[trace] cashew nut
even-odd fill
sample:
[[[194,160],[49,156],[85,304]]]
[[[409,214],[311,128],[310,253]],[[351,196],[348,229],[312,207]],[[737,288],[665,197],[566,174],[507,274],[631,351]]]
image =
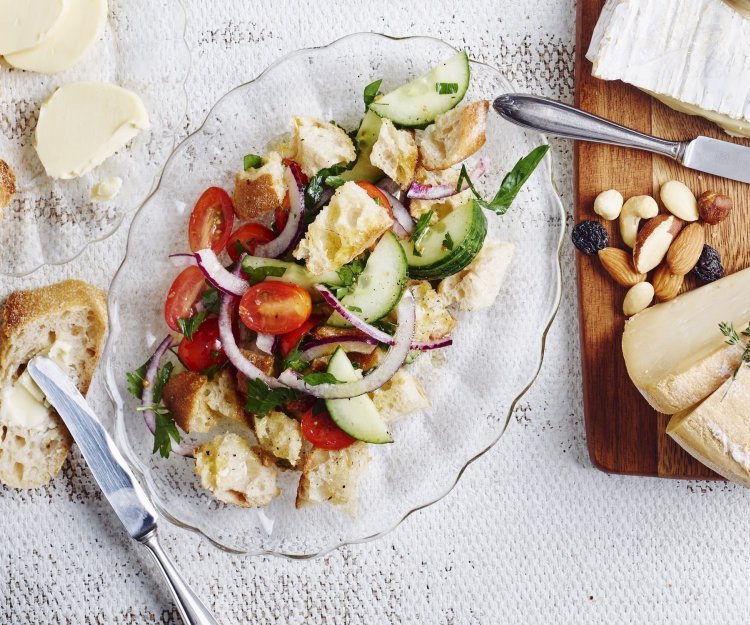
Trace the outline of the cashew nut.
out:
[[[652,218],[656,216],[659,210],[657,202],[651,197],[646,195],[630,197],[623,206],[620,215],[620,231],[623,241],[628,247],[633,248],[637,237],[640,220]]]
[[[655,292],[653,285],[648,282],[642,282],[635,285],[629,289],[625,296],[623,304],[623,311],[626,316],[632,316],[640,312],[649,306],[653,300]]]
[[[623,205],[623,195],[616,190],[610,189],[599,194],[595,200],[594,205],[594,212],[607,220],[612,220],[617,219],[621,212]]]

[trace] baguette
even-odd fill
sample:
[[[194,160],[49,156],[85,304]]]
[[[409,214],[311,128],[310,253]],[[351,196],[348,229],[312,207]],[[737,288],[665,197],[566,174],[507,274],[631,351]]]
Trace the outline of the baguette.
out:
[[[19,291],[10,295],[3,309],[0,324],[0,482],[16,488],[35,488],[49,483],[59,472],[71,446],[71,438],[60,418],[45,402],[38,389],[24,372],[29,359],[39,354],[46,354],[58,360],[83,394],[87,392],[102,349],[107,325],[105,292],[82,281],[69,280],[32,291]],[[19,407],[15,400],[20,397],[32,399]],[[32,421],[28,415],[36,415]]]

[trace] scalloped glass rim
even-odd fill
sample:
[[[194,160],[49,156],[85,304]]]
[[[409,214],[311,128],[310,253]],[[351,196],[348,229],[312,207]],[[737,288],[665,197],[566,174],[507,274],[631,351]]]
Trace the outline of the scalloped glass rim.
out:
[[[6,147],[20,166],[16,171],[19,192],[13,202],[22,202],[21,207],[8,206],[0,223],[5,240],[2,246],[8,255],[9,244],[16,247],[9,257],[23,260],[0,266],[0,275],[14,278],[26,276],[43,267],[65,265],[78,257],[92,244],[106,240],[117,232],[125,219],[136,211],[155,188],[167,156],[174,152],[177,131],[187,112],[187,81],[192,65],[192,57],[187,38],[187,14],[183,0],[162,3],[166,17],[162,20],[151,20],[147,29],[140,21],[135,28],[132,23],[134,16],[154,15],[155,5],[151,2],[147,10],[133,3],[121,4],[122,0],[111,0],[104,39],[76,66],[59,74],[45,75],[8,68],[33,92],[19,101],[9,100],[0,104],[17,107],[27,116],[30,105],[35,121],[37,108],[53,87],[78,80],[105,80],[135,89],[145,99],[152,121],[151,128],[131,141],[128,147],[118,152],[82,178],[57,182],[47,178],[27,136],[23,141],[16,134],[29,134],[29,123],[22,125],[21,131],[10,128]],[[167,101],[159,97],[156,89],[140,88],[146,71],[157,71],[148,61],[148,50],[136,42],[137,37],[154,37],[149,29],[162,27],[164,21],[169,22],[173,53],[164,58],[163,71],[177,72],[178,80],[173,83],[178,98],[169,99],[169,110],[154,103]],[[94,184],[112,176],[119,176],[126,181],[115,201],[94,205],[87,194]],[[133,172],[144,168],[144,159],[152,171],[150,175],[142,177]],[[126,53],[122,39],[127,35],[131,44]],[[35,216],[29,216],[29,210],[39,201],[41,208],[34,208]],[[133,67],[142,68],[133,74]]]
[[[131,225],[126,256],[112,283],[109,296],[110,330],[104,354],[106,386],[116,412],[114,427],[109,429],[132,468],[141,479],[155,506],[163,516],[173,524],[197,533],[222,550],[233,553],[251,555],[271,555],[295,559],[303,559],[320,556],[343,545],[366,542],[387,534],[413,513],[441,500],[455,487],[467,467],[495,445],[506,429],[515,406],[535,381],[542,363],[547,334],[558,309],[561,296],[561,276],[560,253],[565,227],[565,213],[552,179],[552,160],[550,154],[546,156],[535,177],[539,181],[540,193],[545,196],[547,214],[540,218],[548,236],[550,243],[548,254],[539,260],[549,271],[548,297],[528,345],[523,345],[532,361],[525,376],[509,395],[508,408],[487,427],[493,433],[458,461],[456,467],[437,494],[401,510],[376,530],[332,540],[311,548],[292,550],[238,545],[195,521],[189,521],[172,511],[160,492],[153,474],[143,462],[153,462],[142,452],[141,458],[133,448],[125,418],[126,404],[120,386],[122,382],[115,356],[119,353],[123,301],[119,299],[119,291],[128,287],[127,269],[133,258],[134,248],[143,244],[139,228],[152,218],[147,209],[152,203],[156,203],[172,172],[194,143],[220,131],[219,110],[230,99],[245,90],[252,90],[275,71],[306,56],[312,57],[357,42],[362,45],[366,39],[386,48],[389,42],[418,46],[442,46],[446,53],[456,49],[446,43],[432,37],[394,37],[373,33],[356,33],[337,40],[325,46],[302,49],[287,55],[270,66],[254,79],[229,91],[210,110],[202,126],[179,144],[166,163],[156,188],[140,208]],[[514,91],[513,85],[491,66],[472,61],[472,67],[492,74],[506,92]],[[523,132],[535,138],[530,144],[547,143],[542,134]],[[524,190],[517,203],[529,205],[523,199]],[[367,82],[360,76],[358,80],[363,87]],[[132,341],[123,341],[126,350]],[[487,420],[496,415],[484,415]]]

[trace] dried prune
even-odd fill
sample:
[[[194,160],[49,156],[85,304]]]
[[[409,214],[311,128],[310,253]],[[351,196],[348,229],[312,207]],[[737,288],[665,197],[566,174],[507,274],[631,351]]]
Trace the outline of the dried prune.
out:
[[[692,272],[696,276],[703,282],[712,282],[721,278],[724,276],[724,269],[722,265],[720,256],[716,249],[708,245],[704,245],[703,250],[699,259]]]
[[[578,250],[587,255],[594,255],[609,245],[609,236],[602,224],[597,221],[590,220],[588,221],[582,221],[575,225],[572,231],[572,239],[573,243]]]

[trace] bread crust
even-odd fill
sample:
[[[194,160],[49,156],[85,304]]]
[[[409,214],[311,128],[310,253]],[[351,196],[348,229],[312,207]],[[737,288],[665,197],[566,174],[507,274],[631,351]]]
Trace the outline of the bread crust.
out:
[[[186,370],[170,377],[163,390],[162,399],[178,427],[185,432],[189,433],[192,429],[191,420],[198,402],[198,396],[204,385],[208,380],[207,376],[192,371]]]
[[[0,159],[0,215],[2,215],[2,211],[9,205],[16,192],[16,179],[15,174],[9,165],[4,160]]]
[[[17,379],[19,373],[32,357],[48,348],[53,340],[50,335],[57,329],[62,333],[71,316],[84,325],[84,330],[74,338],[81,351],[80,368],[76,368],[77,386],[86,395],[101,353],[107,328],[106,296],[102,290],[80,280],[67,280],[35,290],[22,290],[11,294],[5,304],[0,322],[0,389],[5,389]],[[59,416],[51,410],[51,427],[45,430],[28,429],[18,425],[0,423],[0,460],[5,453],[7,462],[0,462],[0,482],[17,488],[32,488],[44,485],[58,474],[72,444],[71,438]],[[16,455],[22,450],[27,454],[31,445],[44,457],[44,466],[20,467],[20,459]],[[44,334],[40,334],[40,329],[49,330]]]
[[[253,179],[245,179],[239,173],[236,177],[233,195],[233,203],[236,215],[241,219],[246,220],[256,219],[275,210],[280,204],[275,188],[273,178],[269,173]]]

